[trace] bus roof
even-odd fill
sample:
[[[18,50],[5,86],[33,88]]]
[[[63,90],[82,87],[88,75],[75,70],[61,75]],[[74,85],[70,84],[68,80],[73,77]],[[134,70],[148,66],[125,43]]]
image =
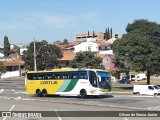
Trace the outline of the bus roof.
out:
[[[50,69],[41,71],[29,71],[26,73],[35,73],[48,72],[53,72],[66,71],[70,71],[76,69],[74,68],[58,68],[54,69]]]
[[[93,69],[79,68],[55,68],[57,69],[52,69],[40,71],[29,71],[26,73],[36,73],[49,72],[59,72],[72,71],[80,71],[85,70],[98,71],[107,72],[107,71],[100,69]]]

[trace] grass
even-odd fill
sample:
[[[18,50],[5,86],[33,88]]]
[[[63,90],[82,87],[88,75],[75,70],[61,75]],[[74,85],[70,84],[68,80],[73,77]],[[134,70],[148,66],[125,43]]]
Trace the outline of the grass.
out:
[[[133,87],[114,87],[113,86],[112,91],[117,92],[133,92]]]
[[[155,76],[151,76],[150,80],[151,84],[156,85],[160,85],[160,78]],[[147,80],[142,80],[138,81],[137,82],[135,81],[132,83],[137,84],[147,84]]]
[[[113,87],[112,90],[114,92],[133,92],[133,87],[128,87],[124,86],[126,87]],[[150,84],[156,85],[160,85],[160,77],[152,76],[151,77],[150,82],[152,83]],[[133,86],[134,84],[138,85],[139,83],[139,85],[143,84],[147,84],[147,80],[142,80],[140,81],[134,81],[132,82]],[[124,85],[125,85],[125,84],[124,83]]]

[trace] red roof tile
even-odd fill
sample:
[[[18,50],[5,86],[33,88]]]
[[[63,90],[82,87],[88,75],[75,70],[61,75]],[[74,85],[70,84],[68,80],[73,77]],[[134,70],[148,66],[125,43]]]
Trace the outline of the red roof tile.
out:
[[[62,51],[63,53],[63,57],[59,60],[63,61],[67,61],[72,60],[75,58],[75,53],[74,53],[70,51]]]
[[[112,43],[108,41],[97,41],[94,43],[98,43],[97,44],[102,46],[111,45]]]
[[[15,66],[24,65],[24,60],[23,62],[21,58],[16,58],[18,59],[9,60],[11,61],[6,61],[4,62],[4,66]]]

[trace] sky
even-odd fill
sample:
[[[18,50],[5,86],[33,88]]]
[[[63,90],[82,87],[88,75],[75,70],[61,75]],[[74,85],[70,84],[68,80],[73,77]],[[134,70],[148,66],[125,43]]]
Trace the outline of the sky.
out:
[[[37,41],[46,40],[51,43],[56,40],[61,40],[62,42],[65,38],[71,41],[75,41],[76,37],[75,38],[76,34],[81,33],[87,33],[88,31],[92,32],[93,30],[96,32],[104,32],[106,28],[112,28],[113,33],[120,34],[125,34],[125,29],[128,23],[132,23],[136,19],[147,19],[155,22],[160,23],[160,0],[0,0],[0,45],[4,46],[3,45],[4,38],[5,34],[9,39],[10,44],[28,44],[34,40],[34,37]]]

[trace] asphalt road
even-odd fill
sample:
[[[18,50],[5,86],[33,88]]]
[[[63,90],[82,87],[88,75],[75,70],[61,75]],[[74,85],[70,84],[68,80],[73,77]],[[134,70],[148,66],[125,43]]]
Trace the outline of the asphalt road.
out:
[[[124,115],[117,117],[113,117],[120,114],[121,112],[128,111],[138,112],[143,111],[160,111],[160,96],[139,96],[133,95],[130,93],[113,93],[113,96],[94,98],[83,99],[76,97],[65,97],[63,96],[59,97],[55,96],[43,97],[36,97],[32,95],[29,95],[25,94],[24,78],[13,78],[11,79],[0,79],[0,111],[41,111],[51,111],[48,113],[42,113],[45,115],[54,115],[54,117],[44,117],[40,118],[40,117],[36,118],[30,117],[32,118],[25,118],[17,117],[19,118],[2,117],[1,116],[2,120],[19,120],[23,119],[28,120],[47,120],[45,119],[59,120],[86,119],[86,120],[90,119],[97,120],[111,119],[118,120],[139,120],[143,118],[138,117],[128,117]],[[88,117],[84,117],[85,115],[81,113],[77,113],[71,112],[67,113],[67,115],[71,115],[72,117],[68,116],[69,117],[63,117],[64,114],[65,116],[65,112],[60,114],[60,111],[114,111],[110,113],[105,113],[100,117],[95,117],[96,115],[98,116],[98,112],[91,113],[87,113]],[[144,120],[153,119],[158,119],[158,117],[143,117]],[[81,117],[74,117],[72,116],[78,114],[78,116],[83,116],[83,118]]]

